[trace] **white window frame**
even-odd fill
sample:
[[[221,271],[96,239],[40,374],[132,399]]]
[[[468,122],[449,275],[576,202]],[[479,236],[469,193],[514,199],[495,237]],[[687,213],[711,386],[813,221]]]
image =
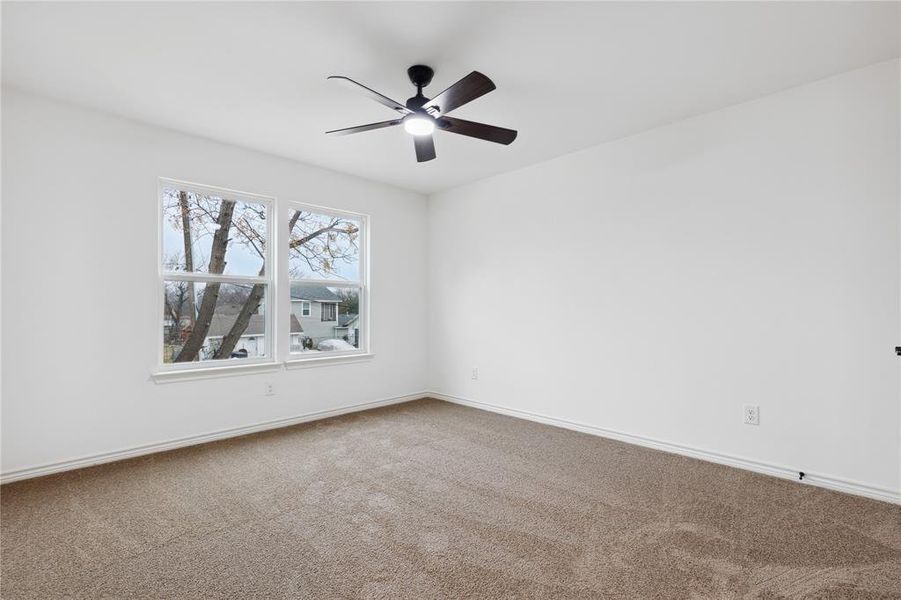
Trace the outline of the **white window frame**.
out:
[[[278,304],[277,271],[273,250],[279,240],[278,231],[279,225],[273,217],[277,214],[277,198],[222,187],[199,184],[170,178],[160,177],[158,183],[156,202],[158,206],[158,239],[157,262],[158,267],[157,296],[157,365],[155,374],[162,376],[197,372],[212,373],[239,370],[270,368],[278,366],[276,352],[279,336],[274,323]],[[266,207],[266,229],[265,276],[219,275],[199,272],[189,273],[182,271],[166,271],[163,266],[164,241],[163,230],[164,224],[163,191],[166,187],[203,194],[212,194],[232,200],[260,204]],[[165,283],[167,281],[182,281],[256,284],[261,282],[267,286],[263,301],[265,332],[265,357],[241,359],[225,359],[176,363],[164,363],[164,331]]]
[[[303,283],[342,288],[359,289],[359,316],[361,320],[360,335],[362,342],[354,351],[312,353],[292,352],[288,351],[286,365],[301,365],[320,364],[330,362],[345,362],[349,359],[372,357],[372,342],[370,332],[370,254],[371,222],[370,215],[305,203],[292,201],[286,203],[284,218],[289,219],[292,212],[298,210],[338,217],[348,218],[360,221],[361,229],[358,239],[359,255],[359,281],[304,278],[300,279],[287,279],[288,296],[292,283]],[[287,247],[291,232],[287,232],[289,238],[285,242],[285,264],[288,262]],[[336,309],[336,319],[328,323],[339,323]]]
[[[312,302],[305,300],[301,300],[301,317],[312,317]]]

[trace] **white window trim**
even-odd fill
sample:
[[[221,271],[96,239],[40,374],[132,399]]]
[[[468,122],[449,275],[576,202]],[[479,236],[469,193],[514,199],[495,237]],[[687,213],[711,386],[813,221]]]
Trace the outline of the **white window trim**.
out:
[[[312,353],[291,352],[289,338],[284,344],[285,366],[291,368],[299,366],[323,366],[328,364],[352,362],[369,359],[374,356],[370,331],[370,244],[372,227],[370,216],[366,214],[342,210],[300,202],[288,201],[285,206],[284,214],[279,216],[286,219],[291,211],[300,210],[333,216],[351,218],[361,222],[361,230],[358,242],[359,250],[359,281],[316,279],[309,279],[287,280],[288,296],[292,283],[303,283],[326,286],[359,289],[359,316],[362,321],[360,331],[363,343],[357,350],[345,352],[330,352],[325,356],[305,356]],[[288,272],[288,252],[283,252],[284,270]],[[327,323],[339,323],[336,309],[336,319]]]
[[[374,353],[356,351],[343,353],[333,352],[326,356],[319,356],[307,358],[294,358],[284,361],[285,368],[288,369],[320,367],[343,364],[367,362],[376,356]]]
[[[301,300],[301,317],[312,317],[312,302],[307,300]]]
[[[266,362],[260,362],[254,359],[234,359],[234,363],[240,360],[240,364],[222,364],[230,361],[218,361],[212,366],[194,368],[169,370],[159,370],[151,374],[152,379],[157,383],[164,383],[202,379],[209,379],[237,375],[243,375],[252,373],[280,371],[283,367],[281,363],[272,361]]]
[[[278,307],[277,267],[272,249],[279,243],[278,223],[276,218],[278,203],[275,197],[240,191],[218,186],[200,184],[164,177],[159,177],[156,198],[158,210],[157,289],[157,364],[152,376],[157,381],[206,377],[271,368],[280,366],[277,355],[279,337],[274,316]],[[191,273],[166,271],[163,267],[163,232],[164,212],[162,199],[163,191],[166,186],[197,193],[221,195],[231,200],[262,204],[266,206],[267,233],[267,243],[265,260],[266,276],[217,275],[206,273]],[[226,359],[180,363],[164,363],[165,280],[234,283],[265,283],[267,287],[264,310],[265,357],[249,359]],[[238,360],[241,364],[231,364]]]

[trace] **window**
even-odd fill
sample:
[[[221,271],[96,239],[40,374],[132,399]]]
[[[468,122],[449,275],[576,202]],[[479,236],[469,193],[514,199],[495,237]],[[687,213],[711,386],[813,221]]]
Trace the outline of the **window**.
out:
[[[321,316],[322,321],[337,321],[337,304],[328,303],[322,305]]]
[[[210,367],[247,365],[255,369],[278,368],[277,358],[299,362],[316,359],[369,356],[367,235],[369,219],[363,215],[293,203],[279,210],[273,198],[161,178],[159,189],[160,215],[159,274],[159,374],[161,379],[193,377],[192,372]],[[290,314],[277,316],[275,295],[277,271],[288,276]],[[275,323],[290,323],[290,331],[275,330]],[[277,249],[273,244],[276,232],[288,232],[287,238],[279,234]],[[216,370],[199,375],[212,377]],[[323,364],[313,360],[306,365]]]
[[[302,342],[299,351],[293,343],[291,349],[292,358],[317,358],[324,354],[361,353],[368,351],[366,308],[368,277],[365,255],[368,219],[361,215],[293,203],[289,208],[287,215],[289,236],[287,241],[288,265],[292,309],[297,317],[315,317],[302,322]]]
[[[269,198],[169,180],[161,180],[160,189],[161,214],[160,279],[162,318],[160,322],[160,363],[171,368],[215,364],[235,359],[245,362],[271,362],[273,358],[270,293],[273,281],[270,254],[270,227],[273,201]]]

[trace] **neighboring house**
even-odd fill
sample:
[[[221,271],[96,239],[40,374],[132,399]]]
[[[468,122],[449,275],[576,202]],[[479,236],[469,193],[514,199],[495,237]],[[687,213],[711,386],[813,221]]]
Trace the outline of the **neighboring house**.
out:
[[[234,351],[247,350],[247,358],[264,357],[266,348],[265,331],[265,319],[263,314],[253,314],[250,319],[246,329],[235,346]],[[208,333],[201,351],[203,356],[209,358],[220,347],[223,337],[228,334],[238,315],[237,311],[233,314],[217,314],[213,316]],[[291,335],[293,344],[295,336],[299,336],[304,332],[296,317],[291,315]]]
[[[359,333],[359,315],[353,314],[340,314],[338,318],[338,323],[335,329],[337,339],[344,339],[354,346],[358,346],[357,341]]]
[[[347,341],[356,346],[359,319],[358,315],[340,314],[340,305],[342,298],[323,285],[295,283],[291,285],[291,297],[292,315],[297,318],[302,329],[302,337],[312,339],[314,346],[324,339],[344,339],[347,335]],[[292,350],[294,350],[294,336],[292,336]]]

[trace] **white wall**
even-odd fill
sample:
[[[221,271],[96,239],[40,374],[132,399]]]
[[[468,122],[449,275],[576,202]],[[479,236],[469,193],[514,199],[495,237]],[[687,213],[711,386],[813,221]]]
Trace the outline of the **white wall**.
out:
[[[452,190],[430,198],[430,382],[436,392],[730,455],[898,493],[901,414],[898,359],[892,350],[899,338],[899,132],[898,61],[892,61],[841,75]],[[742,425],[742,404],[760,404],[761,426]],[[480,380],[470,379],[473,366],[480,368]],[[579,125],[563,118],[560,128]]]
[[[898,60],[831,78],[437,195],[426,203],[420,195],[4,89],[3,98],[2,323],[2,472],[433,389],[437,392],[847,480],[898,493],[901,474],[901,363],[890,350],[901,341],[901,278]],[[159,385],[149,378],[156,361],[156,177],[166,176],[369,213],[373,223],[373,351],[372,362]],[[743,403],[761,405],[761,426],[741,425]],[[266,380],[275,383],[276,396],[262,395]],[[429,322],[428,332],[407,325]]]
[[[55,462],[370,401],[421,392],[425,387],[425,329],[408,325],[426,322],[425,237],[427,206],[421,195],[264,155],[144,125],[5,89],[2,98],[3,181],[2,250],[3,290],[2,473]],[[157,179],[159,175],[371,214],[372,226],[372,349],[377,356],[369,362],[199,381],[157,384],[149,378],[157,357]],[[275,396],[263,396],[265,381],[275,384]]]

